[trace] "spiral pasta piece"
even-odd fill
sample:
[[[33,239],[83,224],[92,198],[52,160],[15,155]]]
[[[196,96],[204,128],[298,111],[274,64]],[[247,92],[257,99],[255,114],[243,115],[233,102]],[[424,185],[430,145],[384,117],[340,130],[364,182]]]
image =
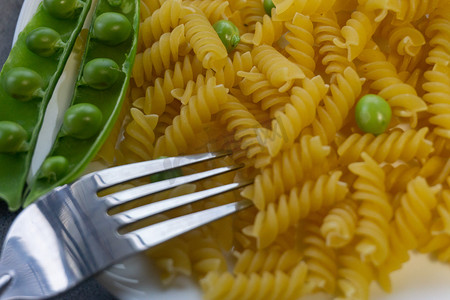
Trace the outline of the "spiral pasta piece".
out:
[[[227,94],[228,90],[222,85],[216,85],[215,78],[211,78],[205,85],[200,87],[196,95],[192,96],[187,105],[182,107],[180,114],[173,119],[172,125],[166,128],[165,135],[161,137],[156,141],[155,152],[155,157],[159,157],[164,153],[175,156],[186,151],[190,141],[195,141],[195,133],[202,129],[202,124],[210,121],[212,115],[218,112],[220,105],[228,100]]]
[[[241,273],[249,275],[253,273],[257,273],[281,271],[288,273],[299,264],[303,256],[303,255],[299,250],[291,249],[284,250],[277,246],[274,246],[269,248],[257,250],[253,250],[247,249],[240,253],[235,253],[237,260],[234,266],[233,273],[237,274]]]
[[[279,92],[286,92],[291,88],[295,80],[305,78],[303,71],[294,63],[290,61],[273,47],[268,45],[261,45],[254,48],[252,51],[253,60],[255,64],[262,73],[266,75],[271,84],[279,89]]]
[[[310,18],[314,24],[314,30],[315,42],[319,47],[319,53],[321,57],[321,61],[325,68],[325,74],[342,74],[346,68],[349,67],[356,69],[353,63],[346,58],[348,54],[347,49],[336,46],[334,42],[335,39],[342,39],[341,30],[334,12],[330,11],[322,15],[315,15]],[[332,82],[334,81],[332,77]]]
[[[161,76],[165,70],[170,68],[172,62],[178,61],[179,54],[185,52],[187,47],[186,38],[184,34],[184,26],[182,23],[169,33],[164,33],[158,41],[152,44],[151,48],[147,48],[142,54],[142,61],[143,69],[134,70],[135,75],[146,79],[144,80],[151,83],[155,76]]]
[[[205,15],[207,17],[211,24],[213,24],[222,19],[227,19],[231,14],[228,1],[214,0],[186,0],[183,4],[200,9]]]
[[[298,187],[294,187],[290,192],[279,197],[277,203],[269,203],[266,209],[258,211],[253,225],[245,229],[246,234],[256,237],[259,248],[264,248],[271,244],[276,238],[280,234],[287,231],[290,226],[292,226],[312,213],[316,212],[324,208],[330,207],[335,203],[341,201],[345,198],[348,191],[347,185],[343,182],[339,180],[342,173],[336,170],[329,175],[322,175],[316,180],[308,180]]]
[[[292,148],[282,152],[273,162],[271,166],[263,169],[260,174],[255,177],[254,184],[244,189],[241,196],[252,200],[258,209],[265,209],[268,203],[273,202],[280,196],[292,188],[298,183],[305,178],[314,175],[315,172],[323,172],[320,166],[324,167],[325,161],[330,152],[330,147],[323,145],[318,137],[304,136],[299,143],[294,144]]]
[[[389,274],[394,271],[400,268],[403,263],[409,259],[408,251],[419,247],[419,240],[423,237],[428,235],[432,220],[432,213],[437,205],[437,194],[441,189],[440,185],[430,187],[424,178],[419,176],[408,183],[407,192],[403,194],[400,200],[400,206],[395,210],[394,217],[389,227],[391,251],[387,260],[379,267],[380,273],[379,281],[382,287],[389,292],[390,286]]]
[[[274,0],[273,2],[276,8],[277,19],[284,21],[292,20],[296,12],[301,13],[307,15],[320,14],[325,12],[331,9],[335,2],[335,0],[328,1],[322,0],[313,1],[305,0]]]
[[[388,196],[385,191],[385,175],[382,169],[374,159],[370,157],[367,153],[363,152],[361,155],[363,162],[357,162],[349,165],[349,170],[358,176],[353,185],[354,189],[353,198],[361,203],[358,209],[358,213],[361,217],[357,225],[356,234],[363,239],[356,244],[356,249],[361,255],[362,259],[370,261],[376,265],[380,265],[386,260],[390,250],[388,243],[389,222],[392,217],[393,213]]]
[[[438,8],[443,7],[447,4],[448,6],[448,1],[446,0],[424,1],[418,0],[413,0],[409,1],[400,1],[400,10],[396,14],[397,19],[403,22],[410,22],[418,20],[424,16],[433,12]]]
[[[411,127],[417,126],[417,114],[420,112],[425,111],[427,107],[425,103],[417,94],[414,88],[400,80],[399,76],[395,68],[391,63],[387,61],[383,53],[378,49],[366,49],[359,58],[364,64],[361,67],[364,76],[369,80],[373,81],[370,86],[374,89],[378,91],[380,96],[387,100],[393,111],[393,114],[400,117],[410,118]]]
[[[166,105],[171,103],[174,98],[172,94],[172,91],[178,88],[184,88],[189,81],[195,78],[203,72],[203,69],[199,60],[193,56],[184,56],[183,61],[177,61],[172,69],[165,70],[163,77],[159,77],[154,80],[154,84],[146,88],[144,96],[137,99],[133,104],[135,106],[141,107],[146,114],[155,114],[160,115],[166,110]]]
[[[273,157],[277,155],[282,148],[286,148],[292,145],[302,130],[313,122],[316,113],[316,109],[328,90],[328,87],[319,75],[311,79],[305,78],[303,81],[303,88],[296,86],[291,89],[290,103],[284,106],[284,110],[279,110],[274,113],[275,120],[272,121],[272,126],[271,131],[263,129],[258,132],[260,140],[265,140],[264,145],[268,150],[269,154]]]
[[[265,11],[262,2],[258,0],[238,0],[234,5],[234,10],[240,13],[240,17],[245,25],[246,32],[254,32],[255,30],[256,23],[263,23],[263,16],[265,15]]]
[[[228,132],[234,132],[234,137],[236,141],[239,141],[241,148],[246,153],[245,158],[250,160],[263,151],[256,134],[256,129],[263,127],[237,98],[231,96],[229,101],[221,105],[220,112],[220,119],[222,123],[226,124]]]
[[[224,67],[228,54],[226,49],[216,32],[205,15],[201,10],[192,8],[192,12],[186,15],[181,19],[181,23],[185,25],[186,38],[198,58],[202,63],[204,68],[209,69],[218,70]]]
[[[253,62],[251,54],[249,51],[242,53],[238,51],[235,51],[232,58],[227,57],[227,61],[224,67],[220,69],[215,72],[215,76],[217,80],[217,83],[222,84],[227,88],[237,87],[242,79],[237,73],[244,72],[249,72],[253,66]]]
[[[356,228],[356,224],[358,219],[356,202],[352,199],[346,199],[335,204],[334,206],[327,214],[324,218],[320,229],[321,233],[325,239],[327,247],[337,248],[341,248],[349,244],[352,240],[355,234]]]
[[[153,12],[151,16],[147,18],[141,23],[139,37],[142,41],[145,48],[150,48],[154,42],[158,41],[163,34],[169,32],[180,24],[180,20],[185,12],[182,7],[182,0],[168,0],[163,3],[161,7],[154,12]]]
[[[263,17],[262,22],[256,22],[254,32],[250,32],[246,33],[241,36],[241,42],[258,46],[262,44],[272,45],[275,42],[280,38],[283,32],[283,23],[280,21],[275,21],[270,17],[266,13]]]
[[[341,29],[341,33],[344,40],[336,39],[334,41],[337,46],[342,48],[346,48],[348,52],[348,60],[352,61],[361,54],[373,35],[379,24],[380,20],[376,20],[375,13],[371,11],[367,11],[363,9],[360,9],[353,12],[350,19],[347,22],[345,26]]]
[[[225,299],[230,300],[234,299],[238,300],[248,300],[279,299],[294,300],[303,294],[305,279],[308,271],[307,267],[304,263],[300,262],[289,274],[281,271],[277,271],[273,273],[265,272],[261,274],[254,273],[247,275],[241,273],[234,276],[230,273],[225,272],[221,274],[214,272],[210,273],[199,282],[204,293],[204,299],[212,300],[217,299],[223,300]]]
[[[344,248],[343,253],[337,255],[338,267],[338,277],[337,282],[338,290],[342,296],[336,299],[358,299],[365,300],[369,298],[370,284],[374,279],[375,276],[373,271],[368,264],[364,262],[360,259],[359,254],[347,248]]]
[[[305,249],[304,251],[305,261],[308,268],[307,282],[308,288],[311,292],[324,291],[330,294],[334,293],[336,286],[336,277],[337,273],[336,256],[334,249],[326,247],[325,241],[320,232],[320,227],[315,220],[309,222],[305,225],[304,236],[302,242]]]
[[[317,116],[312,125],[312,132],[316,135],[320,136],[322,142],[327,144],[334,140],[336,133],[344,126],[344,121],[348,115],[350,110],[354,105],[357,98],[361,92],[362,84],[361,79],[355,70],[351,67],[347,67],[342,74],[337,74],[335,83],[330,86],[331,93],[331,97],[327,96],[323,99],[323,106],[319,106],[317,109]]]
[[[290,97],[287,92],[280,93],[278,89],[273,86],[269,81],[267,77],[259,71],[257,67],[254,66],[249,72],[238,72],[239,76],[243,77],[239,84],[240,89],[245,96],[251,96],[254,103],[260,103],[262,110],[269,110],[270,115],[274,115],[276,111],[281,110],[289,101]]]
[[[421,167],[414,161],[407,163],[401,163],[396,165],[395,167],[390,164],[386,164],[383,168],[384,172],[386,175],[385,183],[386,187],[386,191],[394,194],[406,191],[406,187],[409,181],[410,181],[419,175]]]
[[[342,165],[347,165],[357,159],[362,152],[366,152],[378,162],[388,162],[392,163],[398,160],[409,161],[414,158],[426,158],[433,150],[433,144],[425,138],[429,128],[424,127],[419,130],[410,129],[405,131],[395,130],[375,136],[371,134],[366,134],[362,135],[357,133],[351,135],[338,147],[339,160]]]

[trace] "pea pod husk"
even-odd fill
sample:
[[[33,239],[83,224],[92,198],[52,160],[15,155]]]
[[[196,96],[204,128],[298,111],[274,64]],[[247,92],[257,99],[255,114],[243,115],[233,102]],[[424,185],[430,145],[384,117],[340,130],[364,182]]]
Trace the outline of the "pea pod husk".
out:
[[[49,15],[41,3],[35,14],[18,37],[0,73],[0,82],[3,82],[4,78],[11,69],[18,67],[24,67],[36,71],[43,79],[43,93],[29,101],[21,101],[10,96],[5,90],[2,84],[0,84],[0,120],[15,122],[19,124],[27,131],[29,148],[27,152],[11,153],[0,153],[0,198],[6,201],[10,210],[15,211],[22,205],[23,193],[27,176],[38,134],[48,102],[59,79],[77,38],[80,32],[91,5],[91,0],[84,0],[84,6],[76,17],[68,19],[57,19]],[[48,27],[58,31],[65,45],[61,50],[49,57],[42,57],[30,51],[26,45],[26,40],[29,33],[38,27]]]
[[[89,103],[95,105],[103,112],[103,123],[101,131],[89,139],[78,139],[68,136],[59,136],[55,142],[49,156],[62,156],[67,158],[69,165],[67,175],[56,181],[50,181],[45,178],[39,178],[39,170],[30,187],[23,206],[27,206],[39,197],[55,187],[71,182],[77,178],[95,156],[110,133],[118,116],[127,91],[138,43],[139,17],[139,0],[123,0],[120,6],[111,6],[107,0],[99,0],[94,15],[87,42],[86,49],[78,78],[80,83],[75,90],[71,105],[82,103]],[[92,33],[92,28],[96,18],[106,12],[119,12],[125,15],[132,25],[133,31],[129,38],[124,42],[118,45],[110,46],[95,39]],[[103,90],[98,90],[82,84],[83,69],[87,62],[96,58],[108,58],[113,60],[120,66],[122,71],[118,79],[110,88]]]

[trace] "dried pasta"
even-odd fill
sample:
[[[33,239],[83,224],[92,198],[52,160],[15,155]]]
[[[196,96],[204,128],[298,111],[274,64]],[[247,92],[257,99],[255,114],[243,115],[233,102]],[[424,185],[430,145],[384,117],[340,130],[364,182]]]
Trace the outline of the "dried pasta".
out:
[[[207,199],[157,217],[156,221],[246,198],[253,202],[254,206],[235,215],[195,230],[151,249],[146,253],[160,271],[161,279],[169,288],[177,276],[190,276],[199,283],[205,299],[297,300],[306,294],[325,293],[336,299],[365,300],[370,298],[370,286],[374,281],[387,291],[391,290],[390,274],[407,262],[411,250],[429,254],[444,262],[450,262],[450,0],[332,0],[273,0],[275,6],[268,15],[261,0],[141,0],[141,27],[129,91],[118,122],[96,159],[109,166],[171,156],[230,149],[231,155],[208,163],[182,168],[185,174],[235,163],[244,164],[240,170],[145,198],[141,202],[150,202],[235,181],[254,181],[243,189]],[[367,94],[376,94],[387,101],[393,112],[391,121],[383,134],[364,133],[357,125],[354,109],[360,98]],[[212,24],[222,19],[232,21],[239,29],[241,40],[238,46],[228,53]],[[135,185],[148,182],[149,178],[142,178]],[[140,206],[139,200],[126,207]]]

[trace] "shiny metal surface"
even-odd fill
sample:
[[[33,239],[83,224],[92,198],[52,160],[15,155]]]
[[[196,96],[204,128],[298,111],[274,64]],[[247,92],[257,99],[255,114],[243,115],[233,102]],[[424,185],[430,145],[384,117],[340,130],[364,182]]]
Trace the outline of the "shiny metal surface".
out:
[[[118,229],[125,224],[136,221],[144,217],[241,187],[246,184],[233,184],[158,202],[149,212],[149,206],[144,206],[112,216],[107,214],[107,210],[113,206],[136,198],[135,192],[121,191],[119,195],[121,200],[114,203],[114,196],[101,198],[96,195],[98,190],[126,181],[162,171],[187,165],[223,156],[228,153],[209,153],[182,157],[157,160],[117,167],[89,174],[70,184],[55,189],[28,207],[17,216],[8,233],[1,253],[0,264],[0,299],[45,299],[63,292],[111,265],[120,261],[127,257],[195,228],[250,206],[252,202],[244,200],[172,219],[124,234],[119,234]],[[203,178],[220,174],[237,168],[237,166],[214,169],[194,178],[189,175],[154,183],[153,187],[168,188]],[[142,196],[153,193],[152,185],[148,184]]]

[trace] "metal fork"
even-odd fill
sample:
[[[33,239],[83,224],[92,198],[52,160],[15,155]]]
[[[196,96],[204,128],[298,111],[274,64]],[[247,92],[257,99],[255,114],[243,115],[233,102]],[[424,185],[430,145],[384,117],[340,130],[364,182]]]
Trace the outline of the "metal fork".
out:
[[[214,176],[238,169],[241,165],[221,167],[202,172],[147,184],[101,197],[97,195],[97,191],[131,180],[170,169],[181,167],[225,156],[228,152],[216,152],[202,154],[167,158],[115,167],[88,174],[73,183],[56,188],[23,210],[17,217],[11,226],[4,242],[0,260],[0,299],[45,299],[61,293],[73,287],[85,279],[126,258],[195,228],[251,206],[251,201],[243,200],[182,216],[123,234],[119,233],[120,228],[156,214],[209,197],[240,188],[252,182],[233,183],[149,204],[111,215],[107,212],[112,208],[139,198],[185,184]]]

